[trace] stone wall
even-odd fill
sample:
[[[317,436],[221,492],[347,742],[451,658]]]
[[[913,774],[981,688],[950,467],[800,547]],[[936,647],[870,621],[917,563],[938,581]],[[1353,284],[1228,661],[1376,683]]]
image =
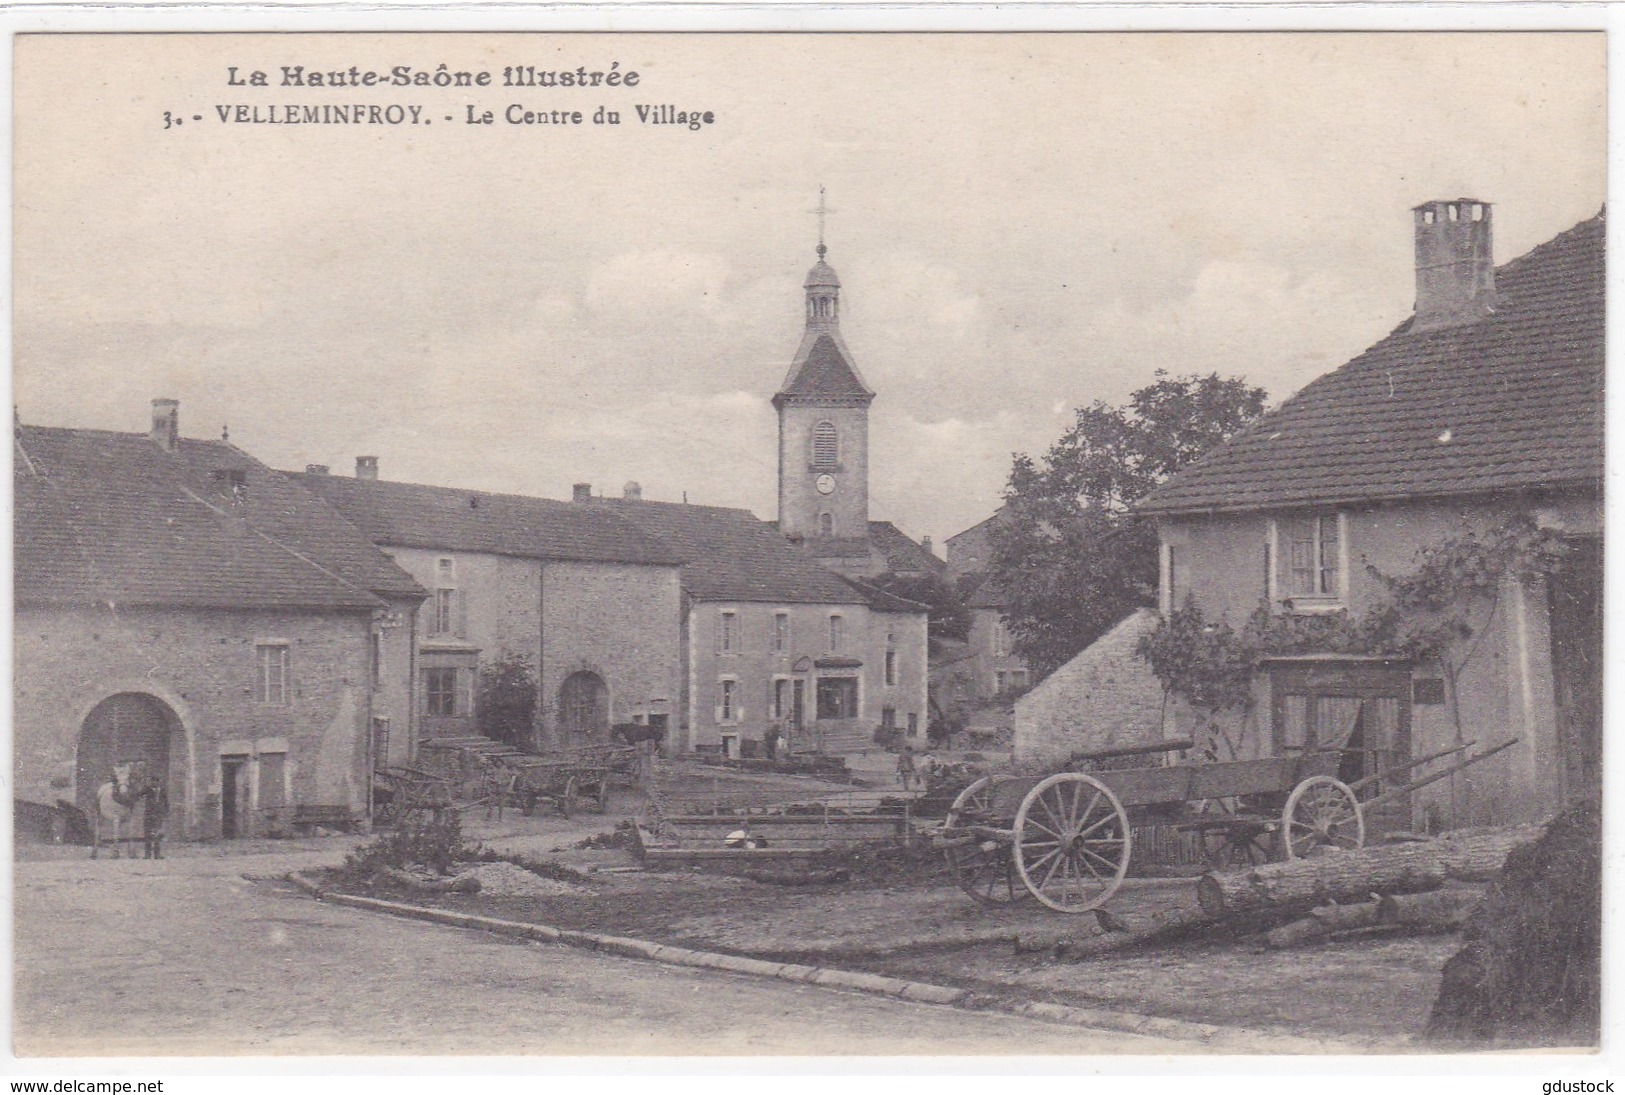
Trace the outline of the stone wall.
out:
[[[1054,770],[1074,752],[1101,750],[1162,740],[1163,689],[1149,667],[1134,651],[1141,637],[1157,627],[1158,615],[1147,608],[1135,612],[1070,661],[1051,674],[1015,703],[1014,763],[1019,770]]]
[[[241,836],[285,830],[295,805],[342,805],[358,813],[365,808],[369,774],[367,730],[372,710],[369,652],[370,612],[316,613],[166,609],[87,609],[18,607],[14,632],[14,769],[16,798],[44,804],[76,801],[76,759],[81,728],[96,705],[116,694],[136,693],[157,699],[172,714],[167,785],[171,801],[170,834],[184,838],[210,838],[220,835],[221,755],[243,756]],[[256,645],[285,642],[290,650],[291,685],[285,705],[258,702]],[[281,781],[281,793],[260,781],[268,772]],[[261,802],[283,802],[276,810],[261,809]]]

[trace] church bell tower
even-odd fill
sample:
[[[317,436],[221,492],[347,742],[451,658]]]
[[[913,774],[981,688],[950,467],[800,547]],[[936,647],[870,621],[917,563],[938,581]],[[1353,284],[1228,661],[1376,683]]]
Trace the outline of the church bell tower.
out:
[[[869,536],[867,483],[868,461],[868,407],[876,395],[863,381],[839,331],[840,281],[825,259],[827,249],[823,241],[823,201],[820,193],[818,258],[805,280],[806,313],[804,334],[782,386],[772,400],[779,418],[779,528],[788,539],[805,541],[866,540]]]

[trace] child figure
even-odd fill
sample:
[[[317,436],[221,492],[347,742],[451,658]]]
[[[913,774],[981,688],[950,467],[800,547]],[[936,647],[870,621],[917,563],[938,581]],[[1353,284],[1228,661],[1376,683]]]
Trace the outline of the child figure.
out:
[[[144,859],[162,859],[161,844],[170,806],[166,790],[160,780],[154,778],[144,791],[145,802],[143,816]]]

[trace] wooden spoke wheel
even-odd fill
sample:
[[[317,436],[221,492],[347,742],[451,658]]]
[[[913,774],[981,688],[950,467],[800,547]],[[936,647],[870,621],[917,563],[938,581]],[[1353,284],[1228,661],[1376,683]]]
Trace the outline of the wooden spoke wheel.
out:
[[[594,800],[594,809],[597,814],[606,814],[609,802],[609,783],[607,773],[599,779]]]
[[[1274,821],[1259,816],[1259,812],[1234,799],[1212,799],[1195,804],[1201,821],[1199,831],[1204,859],[1215,870],[1237,869],[1265,864],[1271,860],[1274,834],[1278,826]]]
[[[1024,798],[1015,817],[1012,856],[1017,872],[1029,891],[1042,903],[1063,913],[1082,913],[1099,907],[1116,892],[1127,872],[1132,848],[1128,817],[1118,799],[1106,785],[1088,773],[1070,772],[1053,775],[1035,785]]]
[[[1282,852],[1287,860],[1305,857],[1324,847],[1355,849],[1363,847],[1365,835],[1363,812],[1352,788],[1331,776],[1317,775],[1304,780],[1295,787],[1288,798],[1282,816]]]
[[[576,777],[572,775],[567,778],[562,791],[558,797],[558,808],[562,816],[566,819],[571,819],[575,811],[578,790]]]
[[[992,839],[973,839],[961,844],[952,844],[944,849],[944,856],[956,883],[968,894],[981,903],[992,905],[1007,904],[1026,897],[1028,891],[1017,886],[1008,846]],[[971,835],[963,832],[970,824],[992,824],[991,813],[993,785],[991,777],[982,777],[963,789],[949,808],[943,827],[944,836],[950,838]]]

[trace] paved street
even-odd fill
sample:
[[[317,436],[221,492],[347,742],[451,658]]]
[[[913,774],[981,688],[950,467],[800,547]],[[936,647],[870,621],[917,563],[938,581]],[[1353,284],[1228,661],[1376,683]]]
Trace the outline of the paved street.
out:
[[[15,1052],[20,1055],[381,1054],[472,1054],[1040,1053],[1167,1052],[1171,1044],[738,976],[669,967],[386,917],[319,904],[273,878],[290,869],[335,861],[336,841],[322,847],[231,856],[198,853],[154,862],[76,858],[18,862],[15,869]]]

